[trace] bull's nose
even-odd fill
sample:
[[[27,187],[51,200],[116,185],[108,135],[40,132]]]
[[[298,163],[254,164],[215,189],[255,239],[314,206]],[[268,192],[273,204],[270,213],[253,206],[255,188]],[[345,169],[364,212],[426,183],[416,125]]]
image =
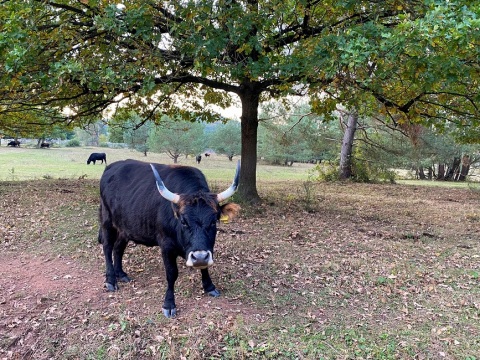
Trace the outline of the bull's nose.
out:
[[[187,259],[186,265],[201,269],[213,265],[213,257],[211,251],[206,251],[203,250],[199,251],[194,251],[189,253]]]

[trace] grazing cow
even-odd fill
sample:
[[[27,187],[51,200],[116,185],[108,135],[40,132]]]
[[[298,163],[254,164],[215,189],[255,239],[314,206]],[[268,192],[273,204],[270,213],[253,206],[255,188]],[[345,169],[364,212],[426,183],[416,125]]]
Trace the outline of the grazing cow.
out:
[[[200,164],[202,157],[201,155],[197,155],[196,158],[196,163],[199,164]]]
[[[89,157],[87,161],[87,165],[93,162],[94,166],[96,163],[96,161],[102,161],[102,165],[105,160],[105,164],[107,164],[106,158],[106,154],[104,153],[92,153]]]
[[[122,258],[128,241],[150,246],[160,246],[167,279],[167,288],[162,309],[165,316],[169,318],[176,315],[174,287],[178,275],[177,256],[186,259],[186,265],[201,271],[202,284],[205,293],[217,298],[220,294],[211,279],[207,268],[214,263],[213,254],[218,222],[220,218],[228,220],[236,216],[241,208],[235,203],[219,204],[234,194],[237,189],[241,163],[238,163],[233,183],[228,189],[218,194],[211,193],[204,175],[198,168],[186,166],[154,164],[150,164],[134,160],[117,161],[106,167],[100,181],[100,208],[99,213],[100,227],[98,239],[102,245],[106,263],[106,287],[108,291],[118,290],[118,282],[127,282],[131,280],[122,268]]]
[[[50,143],[42,142],[40,146],[42,148],[48,148],[50,147]]]
[[[7,146],[16,147],[20,147],[20,141],[16,140],[12,140],[14,141],[10,141],[7,145]]]
[[[204,157],[209,157],[211,155],[208,153],[203,154],[206,156]]]

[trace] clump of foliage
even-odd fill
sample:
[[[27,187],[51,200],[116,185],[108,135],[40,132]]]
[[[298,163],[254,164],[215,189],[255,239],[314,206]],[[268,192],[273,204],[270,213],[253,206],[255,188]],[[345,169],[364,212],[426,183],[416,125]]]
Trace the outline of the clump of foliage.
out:
[[[320,163],[310,170],[309,178],[315,181],[322,181],[331,182],[338,181],[339,177],[339,169],[337,165],[333,163]]]
[[[81,145],[79,140],[75,138],[70,140],[66,143],[66,147],[80,147]]]

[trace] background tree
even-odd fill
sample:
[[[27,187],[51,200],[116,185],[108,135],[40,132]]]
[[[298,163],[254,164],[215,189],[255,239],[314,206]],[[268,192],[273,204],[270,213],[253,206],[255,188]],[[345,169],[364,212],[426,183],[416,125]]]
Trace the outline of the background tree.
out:
[[[417,126],[415,129],[415,140],[411,142],[409,150],[403,154],[402,159],[414,169],[419,179],[457,181],[465,181],[469,173],[471,166],[479,162],[480,158],[480,146],[477,144],[465,144],[459,143],[456,137],[456,131],[453,133],[446,132],[438,133],[435,129]]]
[[[295,162],[306,162],[321,159],[323,155],[319,148],[321,141],[319,141],[322,131],[322,118],[316,115],[311,113],[308,104],[296,104],[289,110],[280,104],[276,102],[263,107],[260,117],[260,125],[259,152],[262,158],[269,162],[274,164],[291,165]]]
[[[80,128],[76,128],[76,137],[87,146],[99,146],[101,142],[105,143],[107,136],[107,128],[104,122],[97,120],[97,121],[87,124]]]
[[[40,130],[37,133],[28,135],[28,137],[36,138],[38,139],[37,143],[37,147],[40,147],[42,142],[50,142],[54,140],[67,140],[72,139],[75,135],[75,131],[71,129],[66,129],[60,124],[58,125],[46,127],[44,126],[37,128]]]
[[[151,132],[155,125],[150,121],[145,121],[136,111],[125,109],[121,109],[116,113],[111,122],[111,126],[109,127],[110,133],[110,141],[125,143],[129,148],[142,152],[146,157],[150,149],[148,140]]]
[[[190,122],[175,120],[166,116],[165,115],[160,125],[155,127],[150,133],[148,141],[149,146],[152,152],[165,153],[176,163],[181,155],[187,156],[201,153],[205,149],[204,124],[202,123]]]
[[[318,56],[337,59],[336,68],[337,79],[313,94],[312,104],[315,111],[329,116],[336,105],[340,103],[351,113],[356,113],[361,117],[370,117],[383,114],[392,126],[421,124],[434,127],[439,131],[455,129],[458,138],[469,142],[478,133],[479,109],[479,80],[478,63],[480,35],[478,31],[478,17],[480,9],[470,1],[454,1],[449,3],[439,2],[423,2],[425,12],[421,11],[390,18],[393,23],[389,25],[381,21],[372,21],[361,26],[354,26],[342,37],[332,37],[321,47],[317,47]],[[345,131],[344,149],[352,148],[353,135]],[[420,1],[400,4],[400,8],[420,5]]]
[[[226,155],[232,162],[233,157],[240,155],[241,151],[241,124],[237,121],[230,121],[225,124],[219,124],[215,126],[215,130],[209,136],[209,142],[214,150],[218,153]]]

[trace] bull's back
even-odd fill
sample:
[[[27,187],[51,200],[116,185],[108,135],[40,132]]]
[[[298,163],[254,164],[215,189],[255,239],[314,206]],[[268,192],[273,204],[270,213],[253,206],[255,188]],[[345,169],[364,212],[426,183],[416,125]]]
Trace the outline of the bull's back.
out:
[[[160,195],[157,189],[154,176],[149,163],[132,160],[125,160],[113,163],[107,166],[100,180],[100,191],[103,220],[111,221],[112,225],[119,231],[126,232],[131,239],[138,242],[148,243],[153,236],[160,226],[168,233],[173,219],[172,205]],[[204,176],[198,169],[191,167],[158,164],[154,164],[164,183],[170,191],[178,193],[188,193],[200,191],[208,191],[208,186]]]
[[[159,200],[155,193],[155,185],[153,175],[148,172],[147,164],[135,161],[118,161],[107,166],[100,180],[100,192],[102,203],[108,207],[110,211],[120,213],[127,213],[133,216],[144,208],[149,206],[153,206],[152,200]]]

